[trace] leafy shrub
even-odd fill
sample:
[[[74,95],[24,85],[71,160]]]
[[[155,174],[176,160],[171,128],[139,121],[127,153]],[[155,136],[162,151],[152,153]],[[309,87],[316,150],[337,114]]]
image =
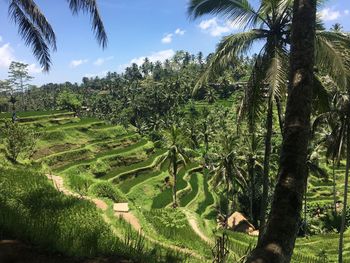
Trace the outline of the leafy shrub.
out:
[[[23,125],[19,125],[18,123],[14,123],[11,121],[6,121],[4,126],[1,130],[1,132],[4,136],[4,143],[5,147],[8,157],[11,161],[16,162],[19,155],[23,155],[27,157],[34,153],[34,151],[38,135],[32,130]]]
[[[43,133],[42,138],[43,140],[48,141],[58,141],[62,140],[62,142],[65,138],[65,133],[62,131],[50,131],[52,132],[47,132]]]
[[[110,167],[108,163],[100,159],[97,160],[97,161],[93,163],[90,167],[91,172],[97,177],[100,177],[105,176],[110,169]]]
[[[80,174],[74,174],[76,175],[71,175],[68,177],[69,183],[69,185],[73,190],[81,195],[87,195],[89,188],[94,182],[93,179],[87,177]]]
[[[340,214],[336,214],[332,212],[328,212],[322,219],[323,223],[324,223],[324,227],[326,231],[332,231],[336,230],[338,232],[340,231],[341,221],[342,221],[342,217]]]
[[[125,198],[121,192],[108,182],[99,182],[90,186],[89,191],[92,194],[98,197],[105,198],[107,198],[113,201],[114,202],[121,202],[125,201]]]

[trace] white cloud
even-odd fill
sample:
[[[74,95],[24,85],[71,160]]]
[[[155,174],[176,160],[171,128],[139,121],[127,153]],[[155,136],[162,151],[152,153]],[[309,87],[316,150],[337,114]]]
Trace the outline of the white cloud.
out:
[[[173,38],[173,34],[168,34],[162,38],[161,42],[165,44],[167,44],[171,43]]]
[[[79,66],[88,62],[88,60],[86,59],[82,59],[78,60],[73,60],[70,62],[70,66],[71,68],[75,68]]]
[[[42,71],[43,69],[39,67],[35,64],[34,63],[29,65],[28,66],[28,70],[29,74],[37,74],[42,73]]]
[[[13,49],[9,43],[8,43],[1,46],[0,47],[0,67],[8,68],[11,63],[11,62],[15,60],[14,54],[14,50]]]
[[[4,41],[3,40],[2,36],[0,36],[0,42]]]
[[[340,11],[337,11],[330,8],[325,8],[318,12],[318,14],[322,20],[327,21],[332,21],[338,19],[341,15]]]
[[[177,35],[181,35],[181,36],[185,34],[186,31],[184,30],[182,30],[179,28],[175,30],[175,34]]]
[[[349,10],[345,9],[347,10],[344,10],[344,14],[347,15],[349,14]]]
[[[163,62],[167,59],[169,59],[175,55],[175,51],[171,49],[167,49],[169,50],[166,50],[155,52],[151,54],[148,56],[147,57],[148,58],[150,62],[154,62],[158,61]],[[135,58],[131,60],[130,64],[135,63],[138,65],[142,65],[146,57],[146,56],[142,56],[142,57]]]
[[[95,73],[85,74],[84,77],[91,78],[99,77],[101,78],[105,76],[107,76],[105,75],[109,72],[106,70],[104,71],[102,71],[98,73]]]
[[[205,20],[204,20],[198,25],[200,29],[201,29],[205,32],[209,33],[212,36],[216,37],[220,36],[225,33],[228,33],[234,30],[236,30],[239,28],[233,23],[231,23],[228,21],[224,23],[220,21],[216,18],[211,18],[213,19]]]
[[[96,66],[100,66],[104,64],[106,62],[114,59],[114,57],[112,56],[104,58],[99,58],[95,61],[94,62],[93,64]]]

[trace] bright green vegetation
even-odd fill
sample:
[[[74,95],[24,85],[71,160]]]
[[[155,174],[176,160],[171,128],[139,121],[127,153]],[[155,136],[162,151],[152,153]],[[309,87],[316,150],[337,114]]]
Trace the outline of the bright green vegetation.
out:
[[[150,211],[144,212],[145,217],[152,225],[159,234],[166,239],[170,240],[176,244],[180,246],[186,246],[191,248],[197,251],[203,251],[205,255],[210,256],[210,246],[203,241],[199,239],[196,234],[189,225],[185,214],[180,211],[182,210],[176,210],[169,208],[164,209],[154,209]]]
[[[149,262],[146,260],[156,260],[161,255],[156,255],[152,252],[133,243],[132,239],[137,237],[130,231],[130,242],[126,243],[113,234],[111,226],[104,220],[102,216],[91,202],[72,197],[67,196],[57,191],[48,181],[45,176],[33,170],[24,167],[16,169],[0,169],[1,174],[0,181],[1,188],[0,195],[0,237],[11,238],[16,238],[39,246],[46,250],[71,256],[78,257],[107,256],[118,255],[125,258],[132,258],[145,262]],[[160,249],[159,253],[164,253]]]
[[[181,206],[186,206],[195,198],[198,193],[198,179],[199,175],[196,173],[195,173],[190,176],[189,184],[190,182],[191,191],[182,198],[180,202]]]
[[[128,224],[114,218],[111,208],[114,202],[128,202],[134,214],[138,217],[147,234],[164,244],[186,248],[210,260],[211,246],[201,239],[188,223],[185,212],[195,216],[198,226],[205,235],[213,240],[212,230],[216,227],[216,207],[218,200],[218,193],[211,188],[211,174],[196,162],[189,163],[185,166],[181,165],[177,177],[177,188],[180,208],[176,210],[169,208],[172,202],[172,189],[166,182],[166,178],[170,178],[168,171],[169,162],[159,163],[166,149],[158,148],[145,137],[138,136],[134,131],[117,126],[101,123],[93,119],[79,119],[71,117],[73,122],[65,119],[66,124],[51,121],[49,117],[37,120],[35,116],[27,116],[34,119],[27,124],[40,123],[36,129],[41,131],[40,139],[37,144],[37,149],[32,158],[36,165],[43,164],[46,170],[62,176],[66,186],[80,195],[87,195],[104,200],[109,204],[107,216],[111,221],[105,221],[102,213],[90,202],[65,196],[54,189],[44,176],[34,170],[14,169],[1,170],[1,205],[2,235],[9,233],[14,236],[53,251],[57,251],[69,255],[81,256],[108,255],[114,253],[130,258],[134,256],[110,229],[118,229],[119,235],[128,235]],[[325,251],[329,260],[335,260],[337,252],[337,234],[323,234],[297,240],[293,262],[318,262],[319,256]],[[332,182],[311,175],[307,197],[311,207],[320,204],[332,204]],[[232,256],[243,256],[255,243],[257,239],[241,233],[229,233],[229,246]],[[337,182],[337,189],[342,190],[342,175],[345,169],[342,165],[336,168]],[[345,250],[349,249],[350,236],[346,234]],[[147,246],[154,247],[158,245],[146,240]],[[350,254],[346,251],[344,255],[346,260],[350,260]],[[175,252],[167,248],[163,254]],[[56,231],[50,230],[54,224]],[[52,113],[52,120],[57,115]],[[38,212],[43,210],[41,217]],[[37,203],[32,200],[42,200]],[[16,205],[21,209],[15,210]]]

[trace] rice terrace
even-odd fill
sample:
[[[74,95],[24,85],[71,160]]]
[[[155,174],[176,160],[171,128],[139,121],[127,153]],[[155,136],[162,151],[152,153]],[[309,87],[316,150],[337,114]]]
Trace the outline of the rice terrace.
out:
[[[57,1],[31,0],[2,0],[0,40],[0,263],[59,263],[185,262],[298,263],[350,263],[350,209],[349,180],[350,158],[350,4],[345,0],[180,0],[176,1],[78,0]]]

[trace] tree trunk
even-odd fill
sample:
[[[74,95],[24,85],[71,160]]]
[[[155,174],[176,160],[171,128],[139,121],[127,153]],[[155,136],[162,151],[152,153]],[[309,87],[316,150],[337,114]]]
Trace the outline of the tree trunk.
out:
[[[333,188],[333,202],[334,214],[338,213],[337,212],[336,207],[336,183],[335,166],[335,160],[333,156],[332,165],[332,172]]]
[[[309,167],[305,168],[307,169],[307,176],[305,177],[306,183],[305,181],[304,196],[304,227],[305,237],[307,234],[307,195],[308,183],[309,171]]]
[[[177,182],[177,158],[174,158],[172,162],[173,170],[173,208],[176,208],[178,206],[177,201],[177,184],[176,186]]]
[[[250,184],[250,191],[251,193],[249,210],[250,214],[250,217],[252,221],[254,226],[257,226],[257,221],[255,216],[254,215],[254,210],[253,206],[255,198],[255,176],[254,172],[255,160],[251,153],[249,156],[248,163],[248,169]]]
[[[340,230],[339,247],[338,261],[339,263],[343,263],[343,249],[344,235],[346,219],[347,201],[349,175],[350,163],[350,126],[349,122],[350,114],[350,104],[347,106],[349,107],[348,111],[347,120],[347,130],[346,134],[347,146],[347,151],[346,172],[345,178],[344,195],[343,207],[342,216],[341,226]]]
[[[292,32],[291,37],[290,77],[287,102],[283,142],[281,151],[280,164],[280,171],[275,191],[268,222],[265,230],[257,245],[248,258],[246,262],[251,263],[290,263],[294,247],[299,224],[305,185],[306,170],[305,165],[307,158],[307,150],[310,134],[310,120],[313,84],[314,49],[316,10],[316,0],[294,0]]]
[[[264,232],[266,220],[266,215],[268,203],[269,181],[270,156],[271,154],[271,144],[273,124],[273,100],[271,97],[269,100],[267,116],[266,124],[266,128],[265,147],[264,161],[263,188],[261,203],[260,217],[259,240],[261,237],[263,232]]]
[[[278,115],[279,123],[280,131],[283,138],[283,132],[284,122],[282,114],[282,107],[280,99],[276,97],[276,103]]]

